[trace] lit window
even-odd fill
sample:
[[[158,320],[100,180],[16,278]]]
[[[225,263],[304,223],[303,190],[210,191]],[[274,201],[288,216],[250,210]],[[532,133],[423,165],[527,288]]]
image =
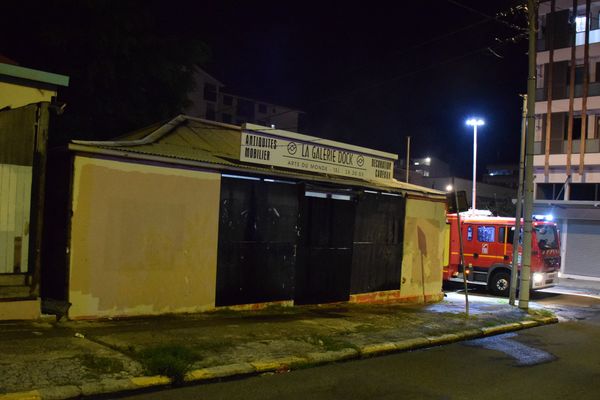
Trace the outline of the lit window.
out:
[[[579,16],[575,18],[576,32],[584,32],[586,28],[586,17],[584,16]]]
[[[484,226],[478,226],[477,239],[480,242],[494,242],[495,240],[495,227],[491,226],[492,227]]]

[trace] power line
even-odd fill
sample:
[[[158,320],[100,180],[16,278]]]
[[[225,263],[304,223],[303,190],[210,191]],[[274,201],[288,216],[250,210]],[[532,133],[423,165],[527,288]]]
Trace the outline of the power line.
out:
[[[486,19],[495,21],[508,27],[514,29],[521,31],[525,31],[527,29],[508,22],[501,19],[496,16],[492,16],[471,7],[463,4],[455,0],[447,0],[447,2],[459,7],[480,15],[486,18]]]

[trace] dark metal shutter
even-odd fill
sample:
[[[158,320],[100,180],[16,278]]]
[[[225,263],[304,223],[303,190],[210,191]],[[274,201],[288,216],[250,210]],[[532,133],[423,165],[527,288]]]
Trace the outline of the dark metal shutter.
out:
[[[567,231],[566,247],[564,269],[565,274],[580,275],[595,277],[600,277],[600,264],[598,260],[600,260],[600,221],[569,220]]]

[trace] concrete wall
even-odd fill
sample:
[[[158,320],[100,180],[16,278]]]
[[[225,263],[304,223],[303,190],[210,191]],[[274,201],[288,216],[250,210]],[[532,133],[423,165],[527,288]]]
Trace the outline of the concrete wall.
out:
[[[0,81],[0,109],[7,107],[14,108],[20,107],[28,104],[42,102],[50,102],[52,97],[56,95],[56,91],[14,84]]]
[[[439,300],[443,297],[442,286],[442,271],[444,263],[444,256],[446,224],[446,218],[445,203],[410,197],[407,199],[404,238],[404,252],[400,290],[402,298],[420,298],[426,301],[433,300]]]
[[[73,319],[126,315],[149,315],[174,312],[195,312],[214,308],[215,293],[220,181],[220,174],[113,161],[76,156],[74,162],[70,256],[69,299],[72,305],[68,315]]]

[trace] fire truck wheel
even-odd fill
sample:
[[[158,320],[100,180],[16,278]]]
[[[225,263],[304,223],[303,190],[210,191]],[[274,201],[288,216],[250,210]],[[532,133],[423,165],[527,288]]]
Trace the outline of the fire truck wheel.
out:
[[[509,295],[510,285],[510,273],[503,271],[499,271],[494,273],[491,278],[488,284],[488,290],[493,294],[497,296],[502,296],[506,297]]]

